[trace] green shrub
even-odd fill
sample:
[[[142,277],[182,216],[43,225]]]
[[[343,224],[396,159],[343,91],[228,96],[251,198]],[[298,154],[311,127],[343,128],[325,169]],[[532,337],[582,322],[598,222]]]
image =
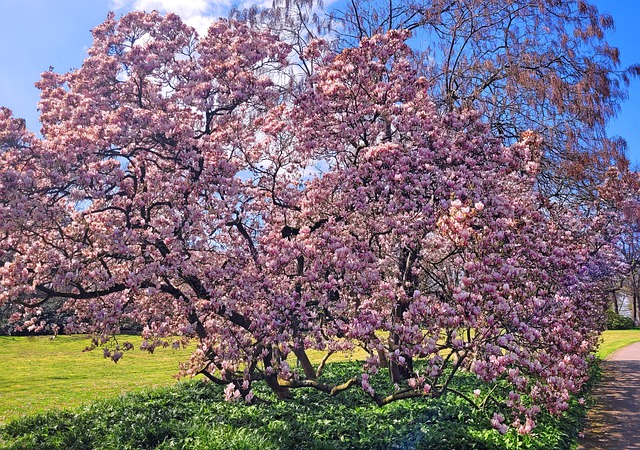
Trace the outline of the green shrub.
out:
[[[612,310],[608,310],[606,314],[607,314],[607,328],[610,330],[624,330],[637,328],[632,318],[621,315],[616,313]]]

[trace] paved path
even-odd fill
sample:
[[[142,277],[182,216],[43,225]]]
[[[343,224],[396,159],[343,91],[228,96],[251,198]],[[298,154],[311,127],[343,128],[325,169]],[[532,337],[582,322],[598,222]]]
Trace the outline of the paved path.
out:
[[[603,381],[591,391],[595,402],[588,415],[585,430],[585,437],[581,439],[579,449],[592,450],[627,450],[640,449],[640,342],[627,346],[609,355],[603,363]]]

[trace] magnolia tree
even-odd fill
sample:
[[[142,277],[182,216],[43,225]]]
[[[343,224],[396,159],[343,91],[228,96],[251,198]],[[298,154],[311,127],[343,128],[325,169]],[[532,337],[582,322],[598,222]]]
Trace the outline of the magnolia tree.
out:
[[[510,423],[528,433],[541,406],[556,414],[566,409],[569,393],[578,391],[587,378],[587,361],[601,330],[607,283],[616,263],[606,238],[610,222],[598,216],[587,218],[544,199],[535,191],[542,151],[535,133],[524,133],[518,143],[505,148],[473,111],[442,114],[427,94],[428,81],[419,75],[402,30],[373,36],[337,54],[317,39],[304,48],[305,63],[313,69],[301,89],[286,89],[290,49],[271,34],[233,21],[216,21],[203,38],[173,15],[132,13],[117,21],[113,16],[94,30],[94,43],[82,68],[65,74],[45,73],[40,81],[42,138],[34,136],[6,109],[0,110],[0,258],[0,304],[16,304],[21,310],[12,319],[36,330],[47,325],[38,318],[39,307],[52,300],[65,299],[63,308],[74,313],[65,331],[93,333],[93,347],[102,346],[105,356],[117,361],[133,345],[113,339],[124,324],[142,324],[145,350],[197,340],[197,348],[182,368],[182,375],[202,375],[226,387],[227,398],[255,401],[252,384],[263,381],[283,399],[295,388],[314,388],[332,395],[359,386],[379,405],[411,397],[436,397],[452,389],[451,382],[459,371],[472,372],[485,382],[508,380],[510,420],[496,412],[491,423],[503,432]],[[369,352],[360,374],[337,385],[323,383],[306,350],[348,351],[359,345]],[[376,390],[372,380],[388,375],[395,385],[390,392]],[[467,400],[486,405],[488,391]]]

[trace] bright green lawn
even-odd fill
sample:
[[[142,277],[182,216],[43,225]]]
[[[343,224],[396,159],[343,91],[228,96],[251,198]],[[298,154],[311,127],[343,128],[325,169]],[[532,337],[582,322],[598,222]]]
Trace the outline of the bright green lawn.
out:
[[[633,330],[606,330],[603,335],[603,340],[597,353],[600,358],[604,358],[616,350],[632,343],[640,341],[640,329]]]
[[[114,397],[126,391],[132,391],[145,387],[168,385],[175,382],[174,376],[179,370],[179,363],[187,360],[192,349],[156,349],[154,355],[137,350],[130,351],[116,364],[104,358],[101,348],[87,353],[82,351],[90,342],[85,336],[79,335],[66,336],[62,335],[52,339],[46,336],[32,337],[22,337],[0,336],[0,424],[21,415],[35,413],[57,408],[68,408],[78,406],[99,399]],[[318,364],[324,355],[319,352],[310,352],[311,363]],[[121,339],[131,341],[137,348],[141,342],[141,337],[128,336]],[[349,359],[344,355],[332,355],[331,361]],[[365,353],[361,350],[349,357],[363,359]]]
[[[165,385],[175,383],[173,376],[179,371],[179,362],[184,361],[190,355],[190,350],[157,349],[154,355],[140,351],[130,351],[116,364],[104,358],[101,348],[87,353],[82,351],[90,342],[84,335],[59,336],[54,339],[45,336],[31,337],[0,336],[0,423],[23,414],[29,414],[54,408],[67,408],[83,404],[93,400],[117,396],[121,393],[143,387]],[[125,337],[137,346],[141,343],[140,337]]]

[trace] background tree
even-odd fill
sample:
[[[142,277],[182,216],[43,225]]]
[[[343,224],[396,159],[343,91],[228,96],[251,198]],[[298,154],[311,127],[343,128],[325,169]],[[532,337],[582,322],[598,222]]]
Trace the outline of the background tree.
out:
[[[627,262],[629,269],[628,275],[623,289],[621,289],[621,293],[627,297],[628,304],[632,320],[636,323],[640,320],[638,307],[640,307],[640,287],[639,258],[638,237],[637,232],[629,232],[620,242],[622,254]]]
[[[394,29],[412,30],[414,36],[409,42],[422,64],[422,71],[429,81],[426,86],[441,111],[476,110],[490,124],[493,134],[508,143],[516,142],[525,130],[533,130],[542,137],[542,170],[538,176],[539,188],[547,197],[565,201],[569,200],[586,208],[592,203],[610,165],[626,166],[625,141],[606,136],[606,123],[618,112],[620,103],[626,96],[630,77],[639,73],[638,65],[621,68],[618,50],[607,43],[605,34],[615,26],[612,17],[598,12],[597,8],[585,0],[555,1],[544,0],[522,1],[437,0],[433,1],[407,0],[394,1],[354,0],[322,10],[322,2],[302,1],[274,3],[274,8],[263,11],[263,18],[289,41],[300,45],[316,35],[331,36],[337,51],[357,44],[361,38]]]
[[[639,178],[637,172],[612,168],[606,174],[606,181],[600,188],[601,207],[608,210],[608,214],[612,222],[617,224],[618,231],[617,248],[622,264],[619,277],[612,286],[613,303],[612,307],[615,317],[621,313],[630,314],[631,321],[624,321],[626,329],[639,319],[639,303],[640,299],[638,265],[639,250],[638,243],[638,219],[640,211],[638,207]],[[627,318],[616,318],[622,320]]]

